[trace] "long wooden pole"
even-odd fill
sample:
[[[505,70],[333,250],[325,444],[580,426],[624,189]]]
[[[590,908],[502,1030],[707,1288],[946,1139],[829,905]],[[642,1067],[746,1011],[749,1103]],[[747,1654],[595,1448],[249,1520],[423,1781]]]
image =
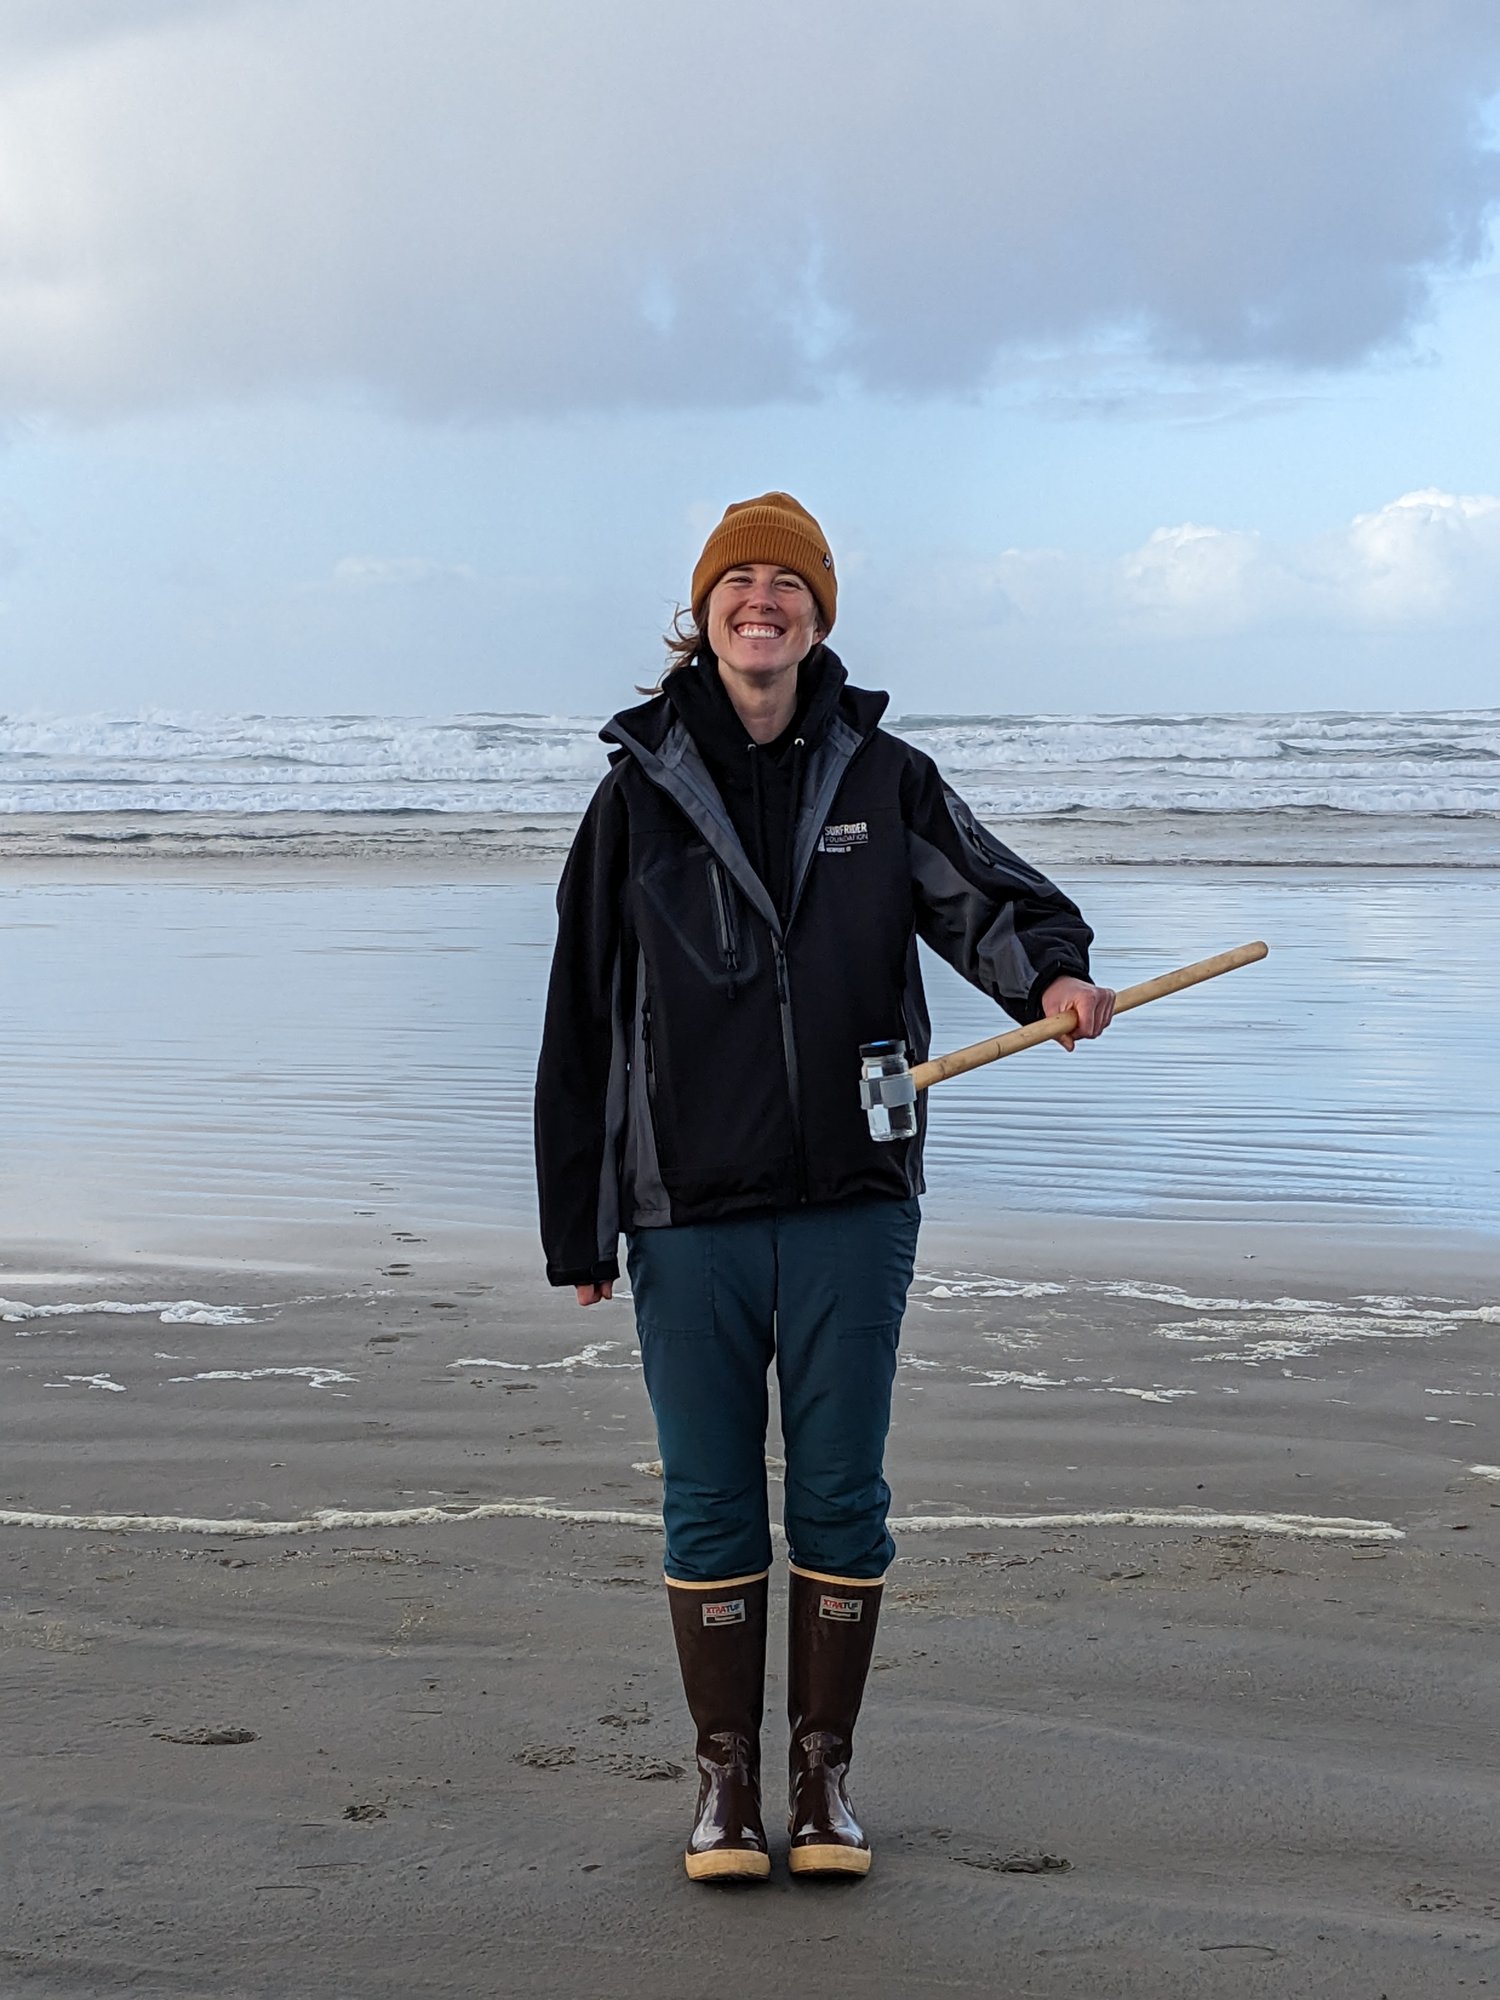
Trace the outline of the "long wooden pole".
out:
[[[1022,1050],[1076,1032],[1078,1017],[1071,1009],[1061,1015],[1036,1022],[916,1065],[911,1074],[918,1090],[986,1065]],[[1114,1011],[1119,1014],[1265,958],[1269,949],[1259,940],[1166,973],[1118,992]]]

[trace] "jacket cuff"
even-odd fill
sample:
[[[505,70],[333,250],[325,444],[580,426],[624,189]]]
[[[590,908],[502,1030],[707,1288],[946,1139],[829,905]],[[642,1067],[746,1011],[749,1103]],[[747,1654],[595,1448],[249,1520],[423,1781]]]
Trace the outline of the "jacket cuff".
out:
[[[1091,976],[1086,959],[1075,953],[1053,957],[1045,961],[1035,977],[1027,997],[1025,1026],[1043,1018],[1042,998],[1048,986],[1058,977],[1069,976],[1090,982]]]
[[[592,1265],[575,1267],[558,1267],[549,1262],[547,1266],[548,1283],[556,1287],[570,1287],[616,1281],[620,1275],[618,1257],[595,1261]]]

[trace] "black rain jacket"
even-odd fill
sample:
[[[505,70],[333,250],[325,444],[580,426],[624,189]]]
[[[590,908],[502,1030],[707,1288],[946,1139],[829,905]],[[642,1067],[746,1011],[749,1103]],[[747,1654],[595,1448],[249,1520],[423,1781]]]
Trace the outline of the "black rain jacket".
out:
[[[732,813],[710,767],[731,791],[733,732],[703,718],[702,692],[685,700],[686,684],[617,715],[600,734],[616,748],[575,839],[558,889],[558,926],[536,1093],[536,1146],[542,1235],[551,1283],[576,1286],[616,1277],[620,1230],[669,1226],[762,1209],[921,1194],[925,1100],[913,1140],[874,1142],[859,1100],[860,1045],[900,1036],[915,1063],[929,1054],[929,1023],[916,949],[919,937],[1020,1022],[1039,1018],[1041,992],[1060,973],[1087,978],[1091,930],[1062,891],[987,833],[924,753],[878,727],[889,697],[849,686],[839,659],[823,646],[803,665],[795,739],[778,751],[757,822],[739,798]],[[775,855],[783,879],[766,885],[735,822]],[[710,659],[678,672],[717,676]],[[786,799],[786,826],[773,825],[779,800]]]

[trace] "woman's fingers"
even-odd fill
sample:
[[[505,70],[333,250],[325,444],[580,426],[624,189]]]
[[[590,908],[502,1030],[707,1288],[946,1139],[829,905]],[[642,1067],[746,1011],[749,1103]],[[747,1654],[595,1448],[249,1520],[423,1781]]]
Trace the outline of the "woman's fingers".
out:
[[[1116,994],[1114,990],[1069,980],[1062,992],[1056,987],[1050,989],[1047,998],[1053,1000],[1056,1012],[1072,1010],[1077,1018],[1077,1027],[1056,1038],[1063,1050],[1071,1051],[1078,1040],[1097,1038],[1110,1023],[1115,1012]]]
[[[605,1281],[601,1284],[587,1284],[574,1286],[578,1306],[586,1307],[612,1298],[612,1281]]]
[[[1084,1039],[1096,1038],[1109,1024],[1113,1017],[1116,995],[1112,989],[1090,986],[1075,998],[1072,1005],[1079,1016],[1078,1037]]]

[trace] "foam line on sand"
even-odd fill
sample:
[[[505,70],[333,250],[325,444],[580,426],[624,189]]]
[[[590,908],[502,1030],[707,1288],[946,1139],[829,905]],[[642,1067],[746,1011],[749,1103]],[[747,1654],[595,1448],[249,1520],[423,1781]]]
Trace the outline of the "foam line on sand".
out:
[[[658,1511],[563,1507],[544,1499],[487,1502],[463,1509],[435,1506],[380,1510],[321,1509],[293,1520],[219,1519],[167,1515],[51,1512],[0,1509],[0,1527],[124,1533],[173,1533],[262,1538],[365,1529],[391,1529],[490,1519],[521,1518],[568,1524],[661,1529]],[[1238,1532],[1317,1540],[1398,1541],[1405,1531],[1385,1521],[1293,1514],[1236,1514],[1190,1509],[1147,1508],[1068,1513],[928,1515],[893,1518],[888,1525],[897,1533],[912,1534],[945,1530],[983,1531],[1062,1530],[1098,1527],[1188,1528],[1207,1532]]]
[[[134,1302],[108,1300],[38,1304],[0,1297],[0,1321],[11,1322],[67,1317],[84,1317],[98,1315],[156,1315],[163,1324],[194,1324],[235,1326],[256,1324],[247,1311],[239,1305],[213,1305],[197,1300],[161,1300]]]

